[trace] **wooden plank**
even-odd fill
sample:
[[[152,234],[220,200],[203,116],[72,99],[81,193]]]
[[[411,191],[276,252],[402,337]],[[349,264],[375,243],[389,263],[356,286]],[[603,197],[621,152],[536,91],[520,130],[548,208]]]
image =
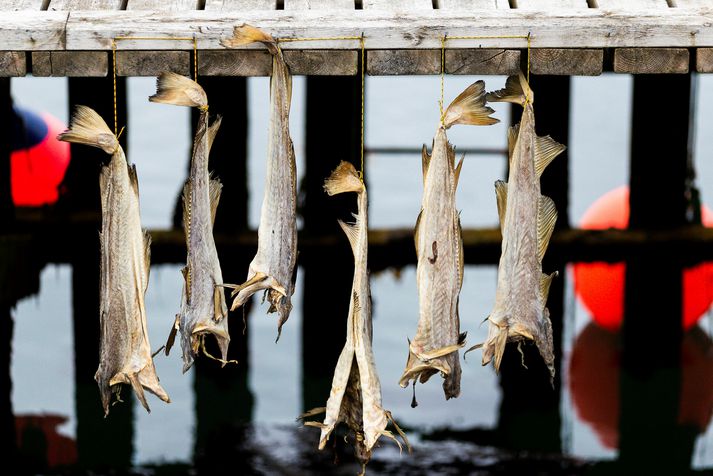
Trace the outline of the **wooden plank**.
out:
[[[713,48],[698,48],[696,51],[696,70],[701,73],[713,73]]]
[[[53,76],[62,77],[106,77],[109,71],[108,53],[99,51],[73,51],[69,52],[65,51],[37,51],[32,53],[32,72],[33,76],[42,77],[49,77]]]
[[[66,24],[67,50],[109,50],[112,38],[118,36],[149,36],[157,34],[156,25],[161,23],[161,35],[166,37],[198,34],[200,49],[221,49],[220,40],[231,36],[234,25],[246,22],[260,26],[278,37],[357,36],[364,32],[367,49],[440,49],[440,37],[445,31],[450,36],[464,36],[476,34],[487,36],[513,35],[531,33],[535,48],[670,47],[713,47],[713,10],[669,9],[664,16],[654,10],[616,13],[595,9],[571,10],[566,13],[544,12],[533,15],[528,11],[512,10],[483,10],[473,13],[438,11],[405,12],[397,16],[390,12],[376,11],[323,12],[301,11],[297,20],[294,12],[172,12],[158,17],[152,12],[73,12]],[[8,12],[0,26],[0,43],[8,50],[39,49],[37,38],[52,34],[44,28],[38,28],[37,17],[46,18],[44,14],[28,16],[26,12]],[[283,49],[354,49],[356,45],[343,41],[316,41],[300,43],[285,43]],[[122,42],[122,48],[147,50],[176,49],[176,45],[169,41]],[[522,48],[522,40],[515,38],[493,38],[479,41],[480,46],[487,48]],[[473,48],[472,42],[449,42],[449,48]],[[568,35],[561,35],[565,24]],[[246,47],[256,49],[259,45]]]
[[[117,76],[157,76],[163,72],[169,71],[185,75],[189,75],[192,71],[191,54],[187,51],[117,51]]]
[[[40,11],[42,8],[44,0],[3,0],[0,4],[0,11],[20,11],[24,10],[35,11]]]
[[[710,0],[670,0],[671,4],[670,7],[681,8],[694,8],[707,7],[711,7],[711,3]]]
[[[199,75],[214,76],[270,76],[272,68],[272,60],[270,55],[267,51],[253,50],[211,50],[202,52],[198,55],[198,65]],[[309,50],[305,51],[293,50],[288,50],[283,53],[292,75],[354,75],[358,73],[358,52],[349,50],[339,51],[327,51]]]
[[[165,11],[175,11],[196,10],[198,6],[198,0],[163,0],[159,1],[153,0],[128,0],[126,7],[126,10],[142,10]]]
[[[537,48],[531,50],[531,56],[530,60],[532,73],[543,75],[571,75],[594,76],[601,75],[603,67],[603,50],[599,49],[561,49]]]
[[[0,51],[0,77],[21,77],[26,75],[26,57],[25,52],[4,51]]]
[[[208,11],[242,11],[265,10],[275,10],[277,2],[277,0],[206,0],[204,9]]]
[[[446,50],[446,72],[449,74],[471,74],[494,75],[509,75],[516,74],[520,69],[520,62],[521,54],[519,50],[486,49],[481,48],[477,49]]]
[[[580,9],[585,9],[589,8],[586,0],[515,0],[514,4],[516,9],[545,11],[546,10],[555,11],[559,10]]]
[[[667,0],[593,0],[595,2],[595,8],[598,8],[612,10],[620,10],[651,9],[665,9],[669,8]]]
[[[377,10],[400,11],[433,10],[433,5],[432,0],[363,0],[363,10]]]
[[[493,9],[498,8],[497,0],[437,0],[437,5],[439,9],[444,10],[466,10],[464,11],[483,9]]]
[[[284,10],[321,10],[325,11],[330,10],[354,10],[355,6],[354,0],[284,0]]]
[[[84,10],[92,11],[105,10],[120,10],[123,4],[123,0],[50,0],[48,10],[53,11],[61,11]]]
[[[367,54],[367,73],[370,75],[413,75],[440,74],[441,66],[441,50],[370,50]]]
[[[3,13],[3,21],[0,21],[0,45],[7,50],[56,50],[65,49],[65,29],[68,19],[68,12],[46,12],[20,11]]]
[[[682,48],[619,48],[614,51],[614,72],[621,73],[639,74],[660,73],[687,73],[689,69],[689,50]]]

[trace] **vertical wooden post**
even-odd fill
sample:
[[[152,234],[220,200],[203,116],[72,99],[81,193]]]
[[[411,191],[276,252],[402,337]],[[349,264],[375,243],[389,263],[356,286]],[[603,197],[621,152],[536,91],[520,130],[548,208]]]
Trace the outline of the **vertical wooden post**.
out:
[[[556,372],[554,388],[550,386],[549,373],[534,345],[523,346],[527,368],[522,367],[522,358],[513,345],[509,346],[503,357],[500,382],[502,390],[502,396],[498,426],[500,442],[504,447],[516,449],[556,452],[561,450],[560,426],[561,420],[559,411],[561,383],[562,325],[564,312],[565,262],[549,251],[543,263],[543,272],[559,270],[560,275],[552,284],[547,305],[552,323]],[[559,142],[568,145],[569,140],[570,90],[570,76],[531,76],[531,86],[535,96],[536,133],[540,135],[550,135]],[[550,164],[541,178],[542,194],[551,197],[555,202],[558,212],[557,229],[569,228],[568,208],[569,172],[569,158],[566,150]],[[519,122],[522,108],[518,106],[512,108],[513,123]]]
[[[230,364],[223,368],[216,362],[200,358],[196,360],[194,386],[196,394],[196,442],[194,450],[195,466],[201,470],[208,471],[245,473],[251,469],[250,455],[247,449],[249,441],[248,425],[252,421],[254,398],[248,384],[249,370],[249,354],[247,333],[243,332],[242,312],[231,314],[229,322],[231,340],[228,358],[238,360],[238,365]],[[208,95],[211,115],[222,115],[222,124],[211,149],[209,170],[222,181],[223,187],[214,229],[216,233],[229,234],[247,230],[247,126],[248,122],[247,103],[247,82],[245,78],[229,77],[203,77],[198,80]],[[222,253],[219,255],[224,281],[234,283],[243,282],[251,256]],[[208,339],[209,352],[219,356],[219,351],[212,340]],[[194,132],[198,115],[194,112],[193,116]]]
[[[73,256],[72,295],[73,308],[75,383],[77,426],[77,445],[79,465],[89,468],[128,468],[131,464],[133,448],[133,401],[132,392],[127,386],[121,395],[124,402],[113,406],[108,418],[104,418],[98,389],[94,377],[98,365],[99,349],[99,245],[98,237],[100,205],[98,176],[101,164],[108,160],[107,154],[96,148],[72,144],[71,149],[71,160],[63,184],[63,194],[57,208],[68,213],[79,211],[97,212],[97,222],[75,226],[73,231],[79,252]],[[98,79],[92,78],[69,78],[69,102],[71,110],[76,105],[86,105],[97,111],[112,129],[113,121],[112,77]],[[125,81],[122,77],[118,82],[118,115],[120,127],[126,124],[126,92]],[[127,131],[121,137],[122,147],[126,148]]]
[[[677,472],[689,469],[696,432],[678,425],[681,384],[680,354],[683,335],[682,322],[682,262],[653,250],[647,250],[627,261],[621,384],[620,443],[620,461],[624,468],[644,472],[648,470]],[[690,75],[636,75],[634,79],[630,181],[630,228],[647,229],[668,229],[686,225],[686,188],[691,88]],[[651,458],[652,454],[665,454],[666,458]]]
[[[311,235],[344,235],[337,223],[338,218],[352,222],[350,213],[356,209],[353,193],[329,198],[323,190],[324,181],[341,160],[350,161],[359,169],[360,165],[360,137],[361,81],[359,77],[324,77],[307,78],[306,143],[306,168],[302,186],[304,197],[301,212],[304,219],[304,233]],[[345,331],[353,272],[353,259],[346,237],[334,247],[320,249],[317,256],[303,251],[299,260],[304,272],[303,289],[302,360],[302,386],[303,410],[324,406],[329,395],[334,368],[346,336]],[[339,111],[339,116],[335,118],[334,111]]]

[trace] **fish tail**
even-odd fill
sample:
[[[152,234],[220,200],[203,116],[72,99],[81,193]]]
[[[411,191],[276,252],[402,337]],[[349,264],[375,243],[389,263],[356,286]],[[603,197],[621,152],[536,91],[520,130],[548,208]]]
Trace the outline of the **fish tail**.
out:
[[[365,188],[353,164],[342,160],[337,167],[325,181],[324,188],[327,194],[331,196],[347,192],[354,192],[359,193],[363,192]]]
[[[444,127],[447,129],[456,124],[473,125],[491,125],[499,122],[499,120],[490,116],[495,111],[486,104],[486,100],[485,83],[481,80],[472,84],[467,88],[449,105],[444,114],[443,121]]]
[[[157,103],[171,104],[180,106],[197,107],[203,109],[207,108],[208,104],[207,95],[201,86],[196,82],[189,78],[173,72],[165,72],[158,76],[157,81],[157,91],[155,95],[149,97],[149,101]]]
[[[272,36],[260,29],[248,24],[244,24],[233,28],[233,37],[221,40],[221,45],[231,48],[248,45],[254,43],[259,42],[263,44],[267,47],[271,54],[277,54],[278,51],[277,42]]]
[[[150,408],[147,402],[143,388],[140,382],[138,377],[138,373],[132,373],[127,375],[130,383],[137,397],[142,405],[146,410],[146,411],[150,413]]]
[[[494,102],[508,102],[524,106],[526,102],[534,103],[534,95],[524,75],[520,72],[519,74],[507,78],[505,88],[487,94],[487,101]]]
[[[118,140],[98,113],[92,109],[86,106],[80,105],[76,107],[71,119],[68,130],[58,135],[56,139],[67,142],[83,144],[99,148],[108,154],[112,154],[118,149],[119,145]]]
[[[157,376],[153,362],[151,362],[147,365],[137,374],[139,382],[142,388],[153,394],[166,403],[170,403],[171,401],[166,391],[162,387],[159,382],[158,376]]]

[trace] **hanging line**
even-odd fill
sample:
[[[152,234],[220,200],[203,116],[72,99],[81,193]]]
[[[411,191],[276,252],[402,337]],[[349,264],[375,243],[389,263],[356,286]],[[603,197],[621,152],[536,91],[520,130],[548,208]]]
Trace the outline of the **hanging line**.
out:
[[[359,36],[346,36],[324,37],[285,38],[276,39],[276,43],[290,42],[313,41],[359,41],[360,47],[360,54],[361,62],[360,66],[361,84],[361,104],[360,147],[360,164],[359,177],[362,183],[364,182],[364,157],[365,113],[365,71],[366,67],[365,60],[365,38],[363,33]]]
[[[194,59],[194,81],[197,81],[197,39],[195,35],[191,37],[130,37],[120,36],[112,39],[112,62],[113,84],[113,102],[114,124],[114,133],[118,140],[125,127],[122,127],[121,131],[118,130],[117,95],[117,41],[193,41]]]
[[[447,40],[477,40],[500,39],[523,39],[527,41],[527,55],[526,78],[529,85],[530,80],[531,46],[531,34],[529,31],[527,35],[514,35],[492,36],[452,36],[448,37],[444,34],[441,38],[441,77],[440,100],[439,104],[441,125],[443,124],[444,118],[444,91],[445,65],[445,48]],[[529,96],[526,96],[525,101],[526,105],[530,100]]]

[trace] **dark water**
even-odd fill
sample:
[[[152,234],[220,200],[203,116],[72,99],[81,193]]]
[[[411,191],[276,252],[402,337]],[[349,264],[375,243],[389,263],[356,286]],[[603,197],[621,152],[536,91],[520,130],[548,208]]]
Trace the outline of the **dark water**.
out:
[[[528,374],[516,365],[501,379],[489,368],[481,368],[477,351],[463,365],[462,396],[445,403],[438,378],[417,388],[419,407],[411,409],[411,392],[396,385],[406,359],[406,338],[414,334],[418,314],[414,267],[372,275],[374,306],[374,348],[385,405],[409,434],[415,453],[400,455],[397,448],[384,440],[369,466],[369,474],[679,474],[690,468],[702,471],[713,467],[713,438],[709,429],[713,400],[713,357],[709,328],[710,312],[683,338],[681,348],[673,351],[647,340],[640,362],[622,356],[622,334],[606,332],[591,322],[591,314],[576,297],[571,270],[564,267],[564,312],[552,318],[563,320],[562,380],[557,394],[538,376],[537,354],[526,348]],[[173,401],[169,406],[151,398],[152,414],[145,413],[127,393],[106,421],[101,418],[97,388],[75,386],[71,266],[47,266],[39,276],[39,295],[21,300],[12,312],[15,325],[12,354],[12,400],[27,468],[34,472],[112,472],[103,462],[137,474],[355,474],[360,470],[341,438],[336,446],[317,453],[318,430],[302,427],[294,420],[303,410],[303,397],[322,385],[303,377],[301,340],[303,271],[299,272],[294,307],[279,344],[274,344],[275,320],[256,304],[248,315],[247,338],[249,345],[247,374],[230,369],[216,378],[210,369],[181,375],[178,354],[156,358],[157,373]],[[630,78],[622,75],[574,80],[571,152],[571,221],[575,224],[588,205],[601,194],[627,182],[628,126],[630,119]],[[143,223],[150,228],[168,227],[174,199],[182,181],[189,144],[188,111],[144,102],[153,91],[153,79],[129,82],[130,138],[128,154],[137,165],[141,182]],[[371,78],[367,106],[367,146],[416,146],[431,140],[437,116],[438,78]],[[411,227],[419,210],[421,179],[418,155],[368,156],[371,227]],[[466,158],[458,198],[464,227],[494,226],[497,220],[492,182],[503,175],[504,159],[496,155]],[[155,348],[162,344],[179,304],[181,285],[180,265],[153,266],[146,301],[150,339]],[[483,341],[487,328],[477,326],[493,304],[496,266],[467,266],[460,305],[462,325],[472,343]],[[676,267],[665,273],[669,283],[657,289],[654,273],[639,272],[639,280],[627,281],[629,295],[647,295],[655,306],[627,302],[627,310],[643,326],[663,326],[681,305],[675,289]],[[259,79],[250,81],[250,222],[257,225],[264,170],[267,82]],[[695,155],[704,202],[713,205],[713,135],[713,81],[705,76],[700,87],[698,132]],[[66,118],[66,96],[62,80],[16,80],[13,89],[17,102]],[[488,128],[455,128],[449,138],[459,147],[504,147],[504,124]],[[300,171],[302,167],[304,81],[297,78],[292,118]],[[446,96],[454,97],[468,82],[468,78],[448,78]],[[700,291],[713,298],[713,277],[708,276]],[[489,88],[500,87],[504,78],[489,78]],[[535,376],[532,387],[518,388],[518,383]],[[243,329],[239,319],[231,320],[232,333]],[[507,124],[507,108],[500,108],[497,115]],[[516,349],[508,349],[510,360],[520,361]],[[314,342],[334,337],[317,335]]]

